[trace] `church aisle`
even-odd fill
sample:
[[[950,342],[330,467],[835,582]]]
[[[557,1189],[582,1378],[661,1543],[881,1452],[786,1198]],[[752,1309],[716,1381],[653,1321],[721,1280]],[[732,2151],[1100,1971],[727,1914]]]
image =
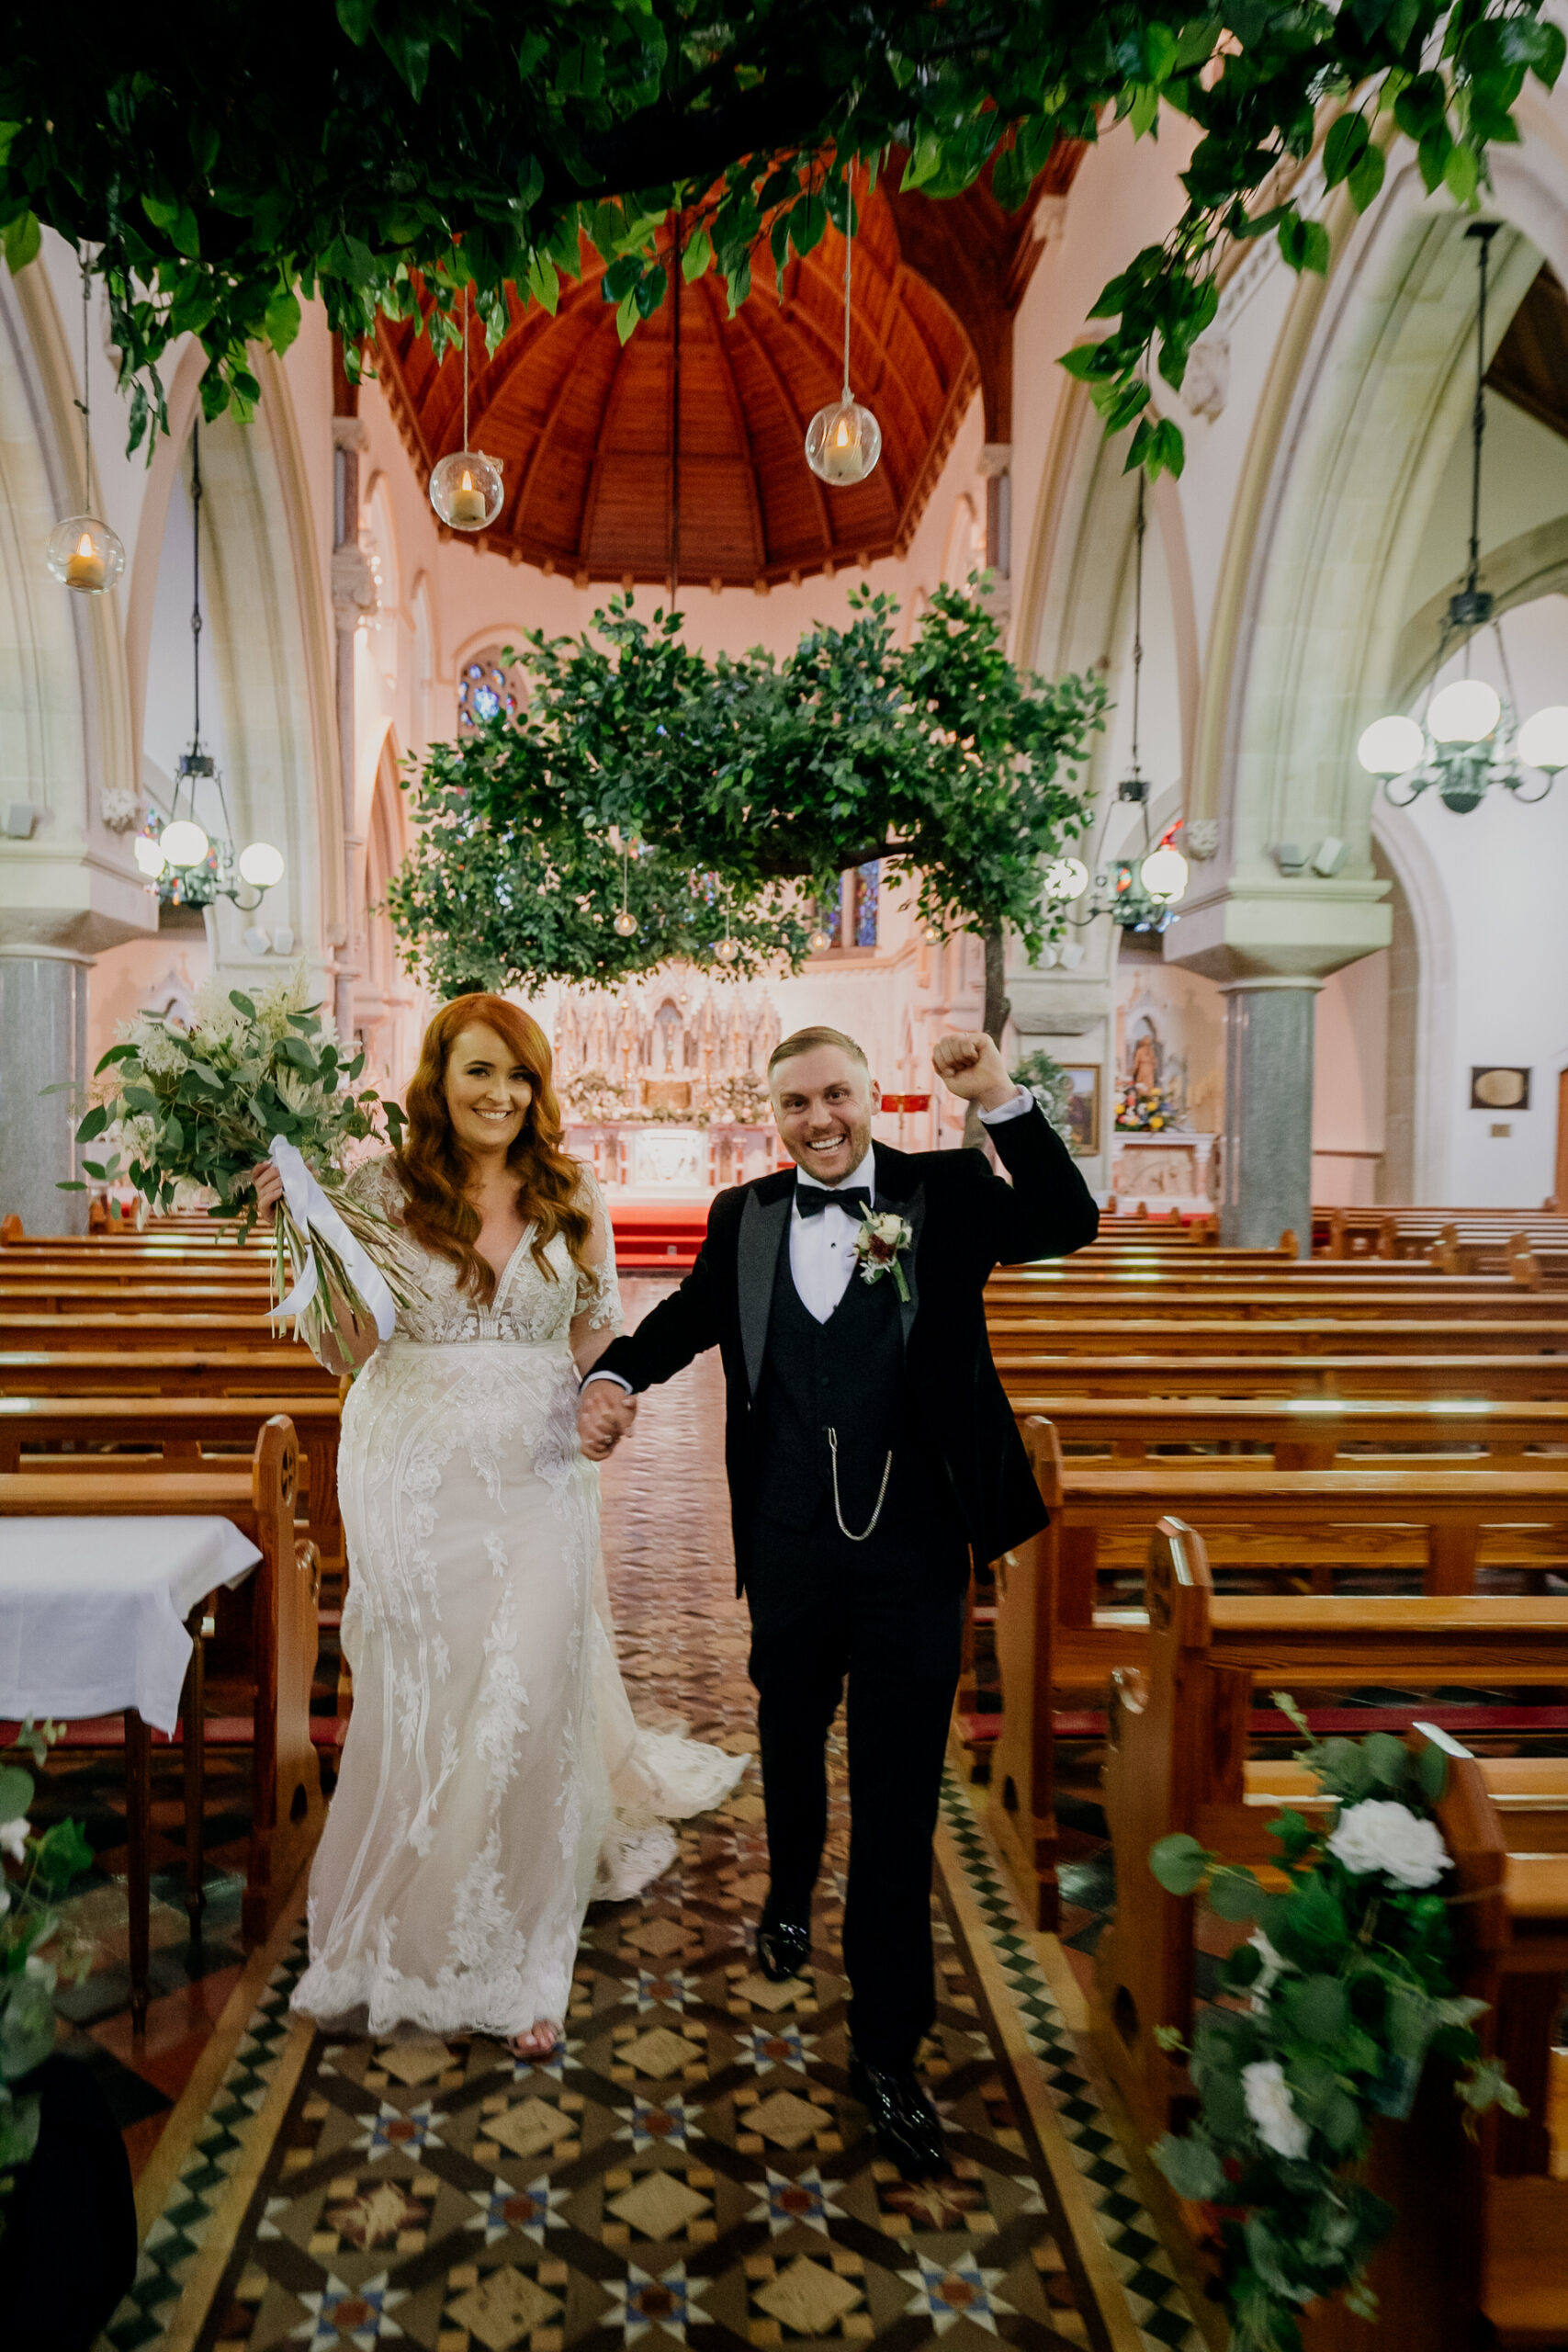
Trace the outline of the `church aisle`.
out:
[[[952,2177],[911,2187],[878,2158],[846,2086],[845,1983],[835,1972],[848,1823],[839,1774],[810,1984],[770,1986],[756,1969],[750,1939],[766,1882],[761,1793],[751,1772],[721,1814],[682,1827],[679,1865],[639,1903],[591,1911],[561,2055],[530,2068],[480,2036],[345,2043],[287,2023],[302,1938],[283,1951],[254,2021],[147,2245],[139,2288],[103,2339],[118,2352],[260,2352],[285,2342],[320,2352],[399,2341],[438,2352],[599,2352],[646,2340],[650,2351],[888,2340],[903,2352],[940,2335],[957,2351],[998,2335],[1032,2352],[1198,2350],[1145,2223],[987,1849],[955,1782],[948,1792],[937,1934],[944,1996],[926,2071],[953,2137]],[[604,1478],[605,1549],[626,1672],[639,1715],[664,1710],[739,1754],[754,1747],[744,1609],[733,1600],[722,1465],[720,1369],[712,1357],[644,1401],[637,1431]],[[634,1317],[667,1287],[651,1279],[626,1285]]]

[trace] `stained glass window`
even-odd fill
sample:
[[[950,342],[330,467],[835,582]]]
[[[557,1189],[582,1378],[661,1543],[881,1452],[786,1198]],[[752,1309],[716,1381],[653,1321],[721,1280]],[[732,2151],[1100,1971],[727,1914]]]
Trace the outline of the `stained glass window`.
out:
[[[502,666],[502,648],[487,648],[464,666],[458,679],[458,721],[460,729],[484,727],[501,714],[514,715],[520,706],[514,677]]]
[[[853,944],[858,947],[874,948],[877,944],[877,926],[880,873],[880,860],[871,860],[856,868],[851,881],[853,893]]]

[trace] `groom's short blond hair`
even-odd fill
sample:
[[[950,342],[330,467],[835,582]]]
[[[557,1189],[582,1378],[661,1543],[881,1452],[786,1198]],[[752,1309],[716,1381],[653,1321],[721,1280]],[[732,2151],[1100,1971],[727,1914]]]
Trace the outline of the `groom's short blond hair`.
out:
[[[797,1031],[780,1042],[769,1057],[767,1072],[770,1080],[779,1066],[788,1059],[818,1047],[826,1046],[837,1047],[865,1068],[870,1068],[863,1047],[848,1035],[828,1025],[816,1025]]]

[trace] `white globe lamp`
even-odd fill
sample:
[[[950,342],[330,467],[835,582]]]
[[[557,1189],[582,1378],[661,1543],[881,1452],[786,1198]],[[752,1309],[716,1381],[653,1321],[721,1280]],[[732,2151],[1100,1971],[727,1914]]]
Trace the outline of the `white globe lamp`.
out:
[[[1374,775],[1392,776],[1403,774],[1421,761],[1425,746],[1424,733],[1418,723],[1406,716],[1390,716],[1374,720],[1360,735],[1357,749],[1358,761],[1365,772]]]
[[[199,825],[189,820],[178,820],[164,827],[159,843],[166,864],[179,869],[187,869],[202,864],[209,856],[210,845],[209,837]]]
[[[1517,741],[1518,755],[1529,764],[1554,774],[1568,765],[1568,706],[1547,706],[1534,713],[1520,728]]]
[[[253,888],[265,890],[280,882],[286,867],[282,853],[269,843],[258,841],[248,844],[240,854],[238,866],[242,879]]]
[[[1435,741],[1468,744],[1480,742],[1494,732],[1501,717],[1501,700],[1495,690],[1485,681],[1474,678],[1455,680],[1433,697],[1427,715],[1427,724]]]

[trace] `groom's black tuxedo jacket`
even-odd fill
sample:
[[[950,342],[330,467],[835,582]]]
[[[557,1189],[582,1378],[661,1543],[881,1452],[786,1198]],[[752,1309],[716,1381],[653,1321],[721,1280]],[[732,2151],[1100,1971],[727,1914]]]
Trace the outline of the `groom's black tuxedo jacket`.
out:
[[[1037,1108],[987,1130],[1013,1182],[1004,1183],[977,1149],[911,1154],[874,1145],[875,1207],[897,1208],[913,1227],[913,1243],[902,1257],[911,1297],[900,1309],[907,1396],[919,1436],[946,1467],[969,1544],[983,1563],[1037,1532],[1047,1518],[987,1345],[983,1306],[984,1287],[993,1266],[1066,1254],[1094,1239],[1098,1209],[1064,1143]],[[739,1589],[745,1588],[756,1511],[757,1414],[780,1251],[786,1251],[796,1177],[793,1168],[722,1193],[714,1201],[703,1250],[680,1289],[655,1306],[634,1333],[616,1338],[594,1367],[617,1374],[638,1391],[669,1379],[705,1349],[720,1347],[727,1385],[726,1451]]]

